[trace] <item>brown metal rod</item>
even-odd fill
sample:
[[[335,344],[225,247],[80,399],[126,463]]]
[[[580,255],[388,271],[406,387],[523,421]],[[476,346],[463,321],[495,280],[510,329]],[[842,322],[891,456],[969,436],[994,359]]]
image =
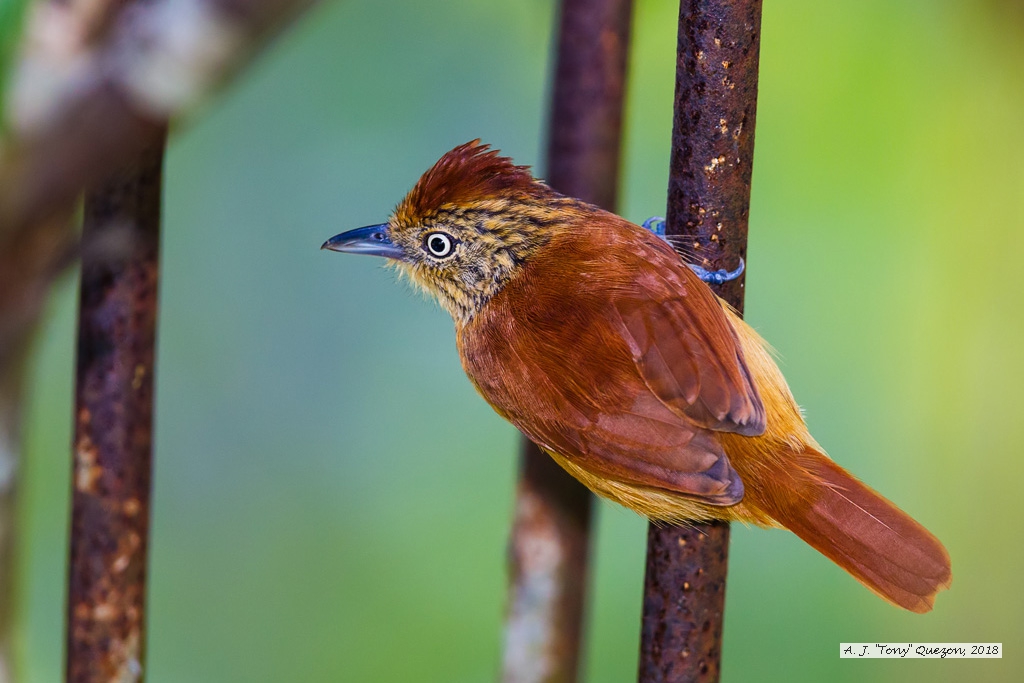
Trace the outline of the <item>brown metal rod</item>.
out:
[[[73,466],[66,670],[69,683],[143,681],[145,642],[145,600],[151,481],[154,354],[157,302],[161,182],[164,136],[140,153],[135,164],[85,197],[83,240],[87,246],[82,258],[76,398],[76,423]]]
[[[557,62],[554,83],[548,145],[546,180],[557,191],[597,205],[609,211],[616,210],[627,57],[633,0],[562,0]]]
[[[707,269],[734,268],[746,253],[757,90],[761,0],[682,0],[680,7],[673,134],[666,231],[670,235],[684,235]],[[642,683],[710,682],[719,680],[729,535],[727,522],[686,526],[649,526],[643,610],[639,678]],[[739,311],[743,310],[744,277],[715,288],[716,293]]]
[[[586,587],[592,498],[590,493],[529,441],[523,437],[521,473],[517,489],[515,518],[509,544],[510,566],[509,610],[505,632],[503,678],[506,683],[568,682],[577,681]],[[633,0],[562,0],[547,161],[547,180],[554,189],[614,211],[617,191],[626,60]]]

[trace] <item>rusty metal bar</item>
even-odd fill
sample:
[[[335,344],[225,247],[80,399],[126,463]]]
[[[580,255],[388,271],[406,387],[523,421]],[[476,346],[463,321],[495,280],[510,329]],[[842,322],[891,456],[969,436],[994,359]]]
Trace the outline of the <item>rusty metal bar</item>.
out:
[[[509,605],[504,644],[503,679],[506,683],[569,682],[577,680],[588,569],[591,494],[529,441],[523,437],[520,480],[517,488],[515,517],[509,545],[510,569]],[[560,13],[557,64],[553,88],[547,163],[547,180],[555,190],[615,211],[627,53],[633,0],[563,0]]]
[[[139,155],[135,163],[86,197],[82,240],[87,245],[82,258],[73,467],[66,671],[68,683],[135,682],[144,680],[145,598],[151,481],[155,329],[156,325],[162,164],[165,139],[163,135]]]
[[[669,235],[686,235],[686,246],[702,259],[701,265],[709,269],[734,268],[746,252],[757,91],[761,0],[682,0],[680,7],[673,134],[666,230]],[[686,526],[649,526],[643,610],[639,678],[642,683],[710,682],[719,680],[729,535],[727,522]],[[742,313],[745,277],[715,288],[716,293]]]
[[[616,210],[627,57],[633,0],[562,0],[557,62],[553,92],[548,147],[546,178],[553,188],[564,194],[582,199],[611,211]]]

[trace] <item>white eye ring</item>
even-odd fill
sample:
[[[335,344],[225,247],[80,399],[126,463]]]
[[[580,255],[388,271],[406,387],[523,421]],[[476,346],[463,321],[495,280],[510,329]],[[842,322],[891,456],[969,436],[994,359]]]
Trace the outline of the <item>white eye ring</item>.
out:
[[[431,255],[438,258],[443,258],[451,255],[454,249],[454,241],[450,236],[442,232],[432,232],[425,235],[424,242],[426,248]]]

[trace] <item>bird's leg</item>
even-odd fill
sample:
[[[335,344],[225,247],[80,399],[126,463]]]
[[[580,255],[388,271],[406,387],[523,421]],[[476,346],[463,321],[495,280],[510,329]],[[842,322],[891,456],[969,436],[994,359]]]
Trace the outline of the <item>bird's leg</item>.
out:
[[[723,268],[713,271],[709,271],[700,266],[693,264],[686,264],[689,268],[697,274],[700,279],[706,283],[711,284],[719,285],[737,278],[742,274],[745,268],[744,260],[740,257],[737,268],[731,271]]]
[[[741,256],[737,268],[731,271],[723,268],[714,271],[710,271],[698,265],[689,263],[685,264],[705,283],[719,285],[737,278],[744,272],[745,264]],[[643,222],[641,226],[669,243],[666,233],[665,221],[664,217],[653,216]]]
[[[666,231],[666,222],[664,217],[656,216],[652,216],[642,223],[643,228],[662,238],[667,240]]]

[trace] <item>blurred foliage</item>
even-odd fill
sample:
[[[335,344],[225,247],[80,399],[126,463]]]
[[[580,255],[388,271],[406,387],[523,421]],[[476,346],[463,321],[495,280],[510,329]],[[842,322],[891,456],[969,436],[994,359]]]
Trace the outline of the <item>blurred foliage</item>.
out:
[[[29,0],[0,0],[0,111],[4,111],[4,103],[11,60],[17,47],[26,8]],[[3,131],[4,122],[0,119],[0,132]]]
[[[504,550],[514,484],[516,434],[477,397],[459,367],[450,321],[372,260],[318,252],[321,241],[340,230],[381,220],[431,162],[453,145],[480,136],[526,164],[541,158],[554,5],[550,0],[504,3],[348,0],[316,9],[226,93],[178,131],[167,163],[148,680],[152,683],[254,681],[489,681],[497,672],[504,596]],[[955,580],[929,616],[906,614],[888,606],[787,532],[740,528],[734,531],[724,652],[725,681],[1008,681],[1024,679],[1015,645],[1024,635],[1022,508],[1024,421],[1018,416],[1024,367],[1024,284],[1015,265],[1024,257],[1024,31],[1000,2],[877,0],[849,3],[780,0],[765,4],[748,278],[747,317],[780,352],[784,370],[817,438],[838,460],[913,514],[948,544]],[[68,277],[52,305],[35,365],[22,499],[20,651],[26,682],[49,683],[60,678],[74,331],[75,278]],[[659,212],[665,201],[677,6],[667,0],[641,0],[637,5],[627,122],[623,214],[635,221]],[[624,509],[601,505],[586,680],[611,683],[635,678],[646,523]],[[1003,660],[940,661],[838,660],[839,641],[1004,642]]]

